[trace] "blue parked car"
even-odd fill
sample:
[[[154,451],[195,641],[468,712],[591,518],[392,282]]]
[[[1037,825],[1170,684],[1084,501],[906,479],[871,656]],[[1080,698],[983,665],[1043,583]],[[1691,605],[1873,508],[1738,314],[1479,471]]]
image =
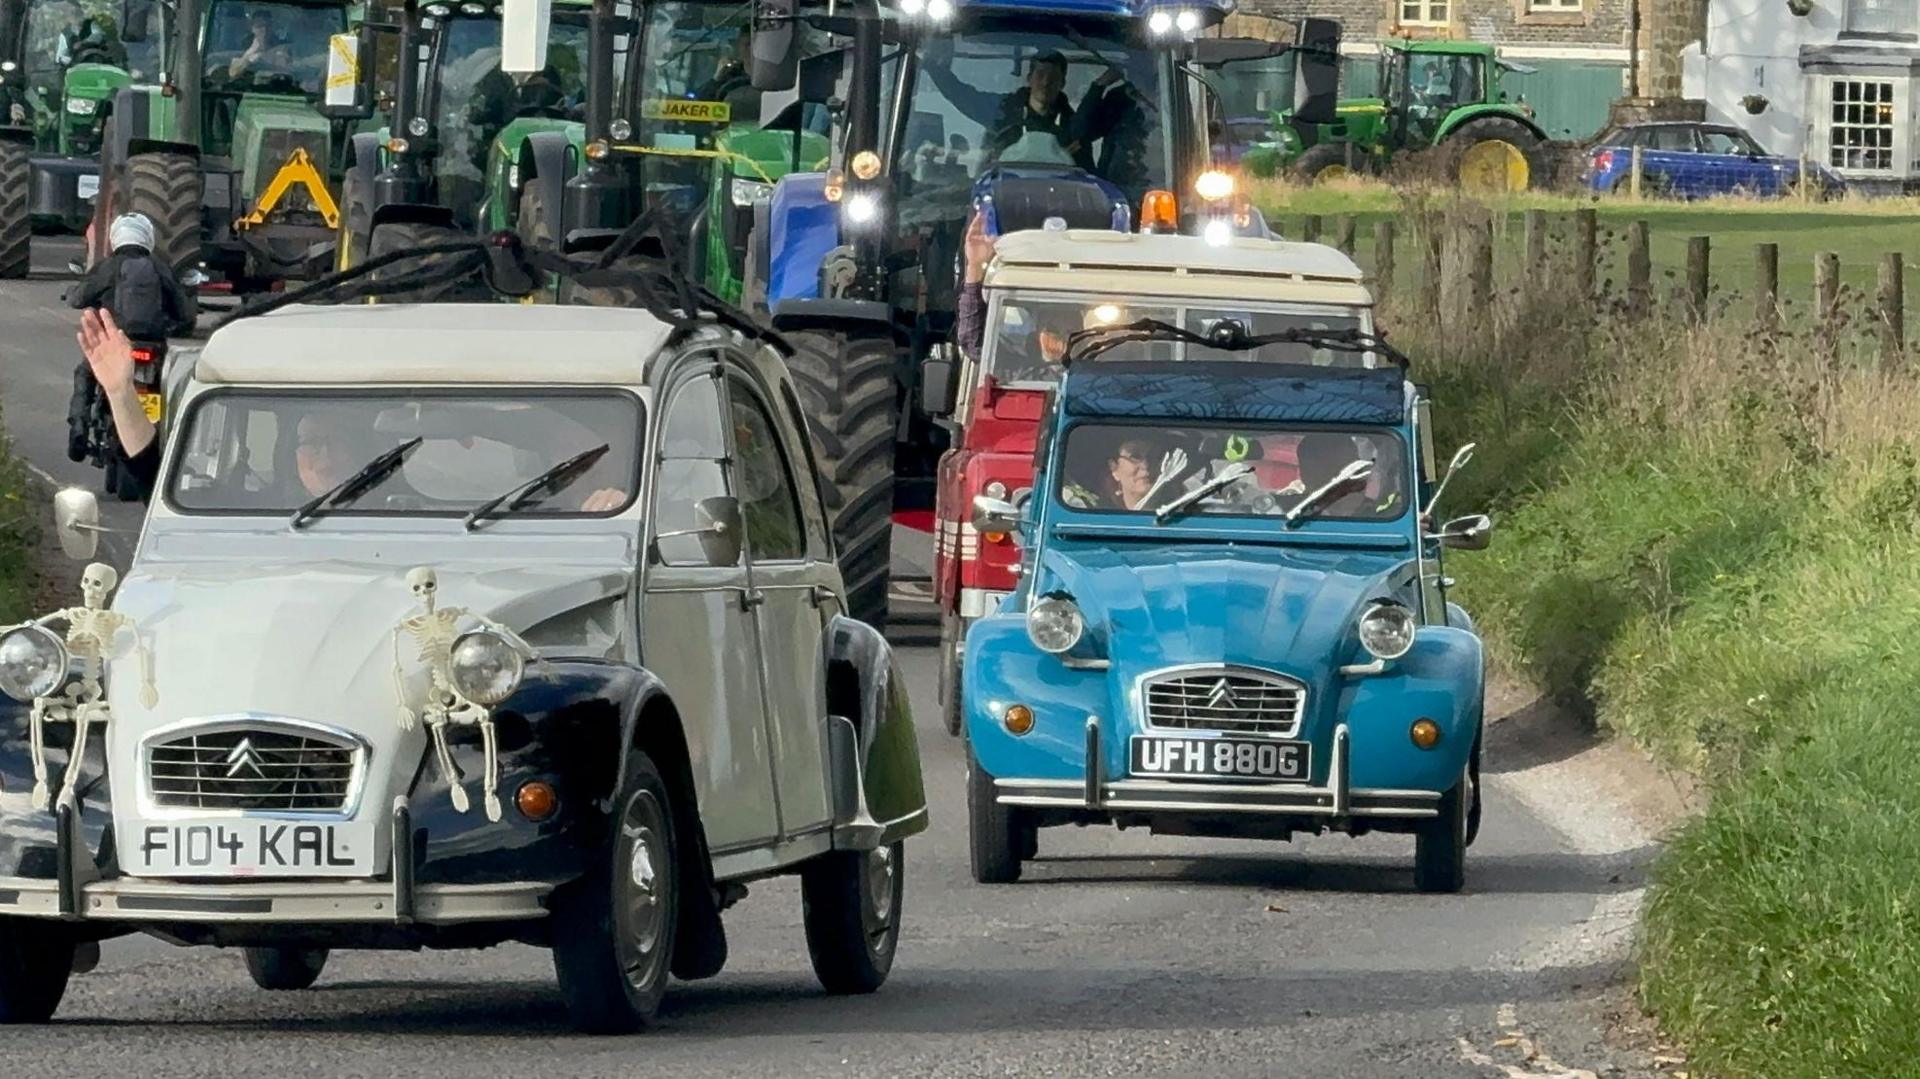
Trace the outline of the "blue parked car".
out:
[[[1605,193],[1629,191],[1634,146],[1642,148],[1642,192],[1684,198],[1739,194],[1774,196],[1789,194],[1798,182],[1801,167],[1798,159],[1769,155],[1753,138],[1736,127],[1695,122],[1663,122],[1616,126],[1602,133],[1588,151],[1582,183],[1592,190]],[[1823,199],[1845,193],[1844,179],[1816,161],[1810,169],[1810,182]]]
[[[984,883],[1013,881],[1037,851],[1038,828],[1070,824],[1140,825],[1162,834],[1286,839],[1296,832],[1402,832],[1416,836],[1415,882],[1422,891],[1458,891],[1480,815],[1478,780],[1483,716],[1483,646],[1465,612],[1447,600],[1442,548],[1484,548],[1492,530],[1487,516],[1460,517],[1434,532],[1421,524],[1470,446],[1437,476],[1428,403],[1398,365],[1367,368],[1217,360],[1145,361],[1157,341],[1180,339],[1168,327],[1127,331],[1131,358],[1101,359],[1076,345],[1041,440],[1033,492],[1022,506],[980,496],[972,522],[982,533],[1016,531],[1024,548],[1020,586],[967,633],[963,676],[973,876]]]

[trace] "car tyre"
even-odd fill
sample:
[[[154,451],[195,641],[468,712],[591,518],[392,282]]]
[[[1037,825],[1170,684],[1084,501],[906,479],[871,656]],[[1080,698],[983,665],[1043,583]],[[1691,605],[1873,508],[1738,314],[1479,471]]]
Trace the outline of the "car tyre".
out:
[[[619,1034],[636,1032],[654,1022],[669,979],[680,903],[680,839],[675,825],[674,794],[650,756],[636,752],[629,770],[630,778],[616,815],[606,863],[555,894],[550,921],[557,981],[573,1024],[584,1033]]]
[[[944,722],[948,735],[959,737],[963,724],[963,710],[961,694],[962,664],[961,642],[964,638],[965,624],[957,614],[943,613],[942,618],[938,693]]]
[[[64,995],[74,964],[74,942],[54,927],[25,919],[0,917],[0,1025],[38,1024],[47,1022],[57,1009]]]
[[[970,856],[971,869],[975,881],[985,884],[1016,882],[1021,875],[1023,858],[1037,850],[1037,828],[1025,819],[1025,814],[1017,809],[1000,804],[994,799],[994,779],[982,768],[970,750],[967,767]]]
[[[1463,889],[1465,878],[1465,856],[1468,840],[1470,807],[1475,798],[1471,770],[1463,769],[1460,780],[1440,800],[1438,817],[1423,822],[1416,833],[1415,884],[1419,891],[1429,893],[1454,893]]]
[[[818,980],[828,993],[839,995],[874,993],[888,977],[898,945],[904,890],[904,842],[897,842],[869,852],[837,851],[812,859],[802,869],[803,918],[810,959]]]
[[[330,952],[326,949],[306,949],[287,947],[245,947],[243,953],[246,969],[255,984],[262,989],[272,991],[295,991],[308,989],[317,982],[327,963]]]

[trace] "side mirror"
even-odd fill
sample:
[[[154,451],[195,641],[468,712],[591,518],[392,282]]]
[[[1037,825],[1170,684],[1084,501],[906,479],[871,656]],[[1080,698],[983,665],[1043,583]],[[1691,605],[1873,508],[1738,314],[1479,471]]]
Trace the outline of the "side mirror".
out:
[[[507,74],[531,74],[541,71],[546,64],[551,20],[551,0],[503,0],[501,8],[501,33],[502,45],[500,69]]]
[[[364,23],[353,33],[332,35],[329,52],[325,95],[320,111],[330,119],[347,120],[367,119],[373,115],[375,98],[376,46],[376,27]]]
[[[1493,525],[1490,517],[1483,513],[1456,518],[1447,522],[1437,535],[1442,545],[1450,549],[1469,550],[1481,550],[1489,547]]]
[[[1019,508],[1009,501],[992,498],[986,495],[976,495],[973,501],[973,510],[970,523],[981,533],[1008,533],[1016,530],[1021,521]]]
[[[81,561],[92,560],[97,550],[99,533],[103,530],[99,524],[99,509],[96,495],[91,491],[75,487],[59,490],[53,497],[53,506],[56,535],[63,552],[69,558]]]
[[[749,82],[754,89],[762,91],[786,91],[794,88],[798,77],[799,59],[796,44],[794,0],[759,0],[751,32],[749,70]]]
[[[1305,18],[1300,21],[1297,36],[1293,117],[1304,124],[1333,124],[1338,118],[1337,108],[1342,64],[1340,53],[1342,30],[1339,20],[1323,18]]]
[[[957,403],[960,365],[956,351],[951,343],[944,343],[935,346],[923,363],[921,375],[921,401],[923,410],[930,416],[943,418],[952,415]]]

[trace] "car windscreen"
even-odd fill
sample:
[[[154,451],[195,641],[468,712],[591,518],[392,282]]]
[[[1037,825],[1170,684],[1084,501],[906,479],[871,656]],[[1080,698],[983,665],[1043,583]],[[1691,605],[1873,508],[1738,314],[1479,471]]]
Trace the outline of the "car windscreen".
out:
[[[164,483],[171,505],[185,513],[288,514],[344,481],[385,451],[419,437],[401,467],[332,513],[376,515],[462,515],[568,459],[604,444],[609,448],[589,469],[520,513],[545,516],[616,512],[630,503],[635,492],[643,413],[636,397],[618,392],[525,392],[476,393],[332,391],[216,390],[197,399],[186,413]]]
[[[1144,517],[1232,470],[1245,474],[1198,502],[1189,512],[1197,516],[1281,516],[1332,480],[1353,461],[1372,462],[1372,477],[1329,490],[1313,516],[1330,519],[1385,520],[1400,518],[1409,504],[1407,451],[1400,437],[1392,430],[1263,425],[1249,426],[1090,422],[1078,424],[1068,432],[1057,477],[1057,498],[1070,508]]]

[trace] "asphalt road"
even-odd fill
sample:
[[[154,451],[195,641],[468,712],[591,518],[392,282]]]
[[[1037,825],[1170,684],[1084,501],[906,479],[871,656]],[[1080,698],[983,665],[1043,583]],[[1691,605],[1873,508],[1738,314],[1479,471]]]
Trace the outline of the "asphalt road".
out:
[[[0,1050],[11,1075],[119,1075],[503,1075],[1063,1075],[1570,1076],[1627,1073],[1600,1035],[1595,989],[1619,973],[1616,955],[1594,944],[1595,926],[1639,886],[1648,849],[1582,831],[1606,809],[1578,805],[1582,791],[1542,789],[1534,759],[1501,760],[1499,736],[1490,739],[1486,827],[1470,856],[1468,890],[1459,896],[1422,896],[1411,889],[1411,840],[1389,837],[1305,839],[1288,844],[1193,840],[1094,829],[1043,832],[1040,860],[1016,886],[980,887],[967,874],[961,748],[938,727],[931,628],[905,611],[895,635],[911,682],[932,803],[933,831],[908,843],[905,929],[892,979],[876,996],[836,1000],[819,992],[806,960],[797,887],[790,880],[760,884],[728,915],[733,961],[719,978],[674,988],[659,1028],[633,1039],[586,1039],[568,1033],[547,955],[518,945],[471,953],[337,954],[315,990],[276,995],[253,988],[236,953],[180,949],[142,937],[109,942],[99,970],[76,978],[53,1026],[7,1031]],[[62,278],[0,284],[0,402],[17,450],[53,481],[98,483],[98,471],[65,461],[63,416],[75,351]],[[36,243],[36,262],[63,267],[70,248]],[[109,523],[137,528],[135,508],[106,501]]]

